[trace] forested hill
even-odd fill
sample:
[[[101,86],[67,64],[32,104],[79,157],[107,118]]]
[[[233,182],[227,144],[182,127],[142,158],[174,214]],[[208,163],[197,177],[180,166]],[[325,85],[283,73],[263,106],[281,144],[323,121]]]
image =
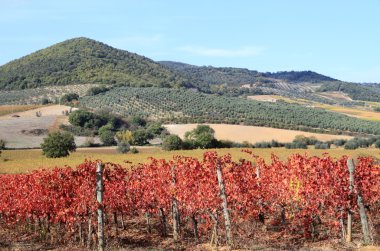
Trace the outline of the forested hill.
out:
[[[244,68],[222,67],[204,66],[197,66],[178,62],[168,61],[159,61],[159,63],[177,72],[198,85],[217,84],[224,84],[236,86],[239,86],[243,84],[248,84],[262,82],[274,82],[269,79],[264,77],[263,74],[253,70],[249,70]]]
[[[367,84],[367,85],[355,83],[337,82],[326,82],[317,90],[321,92],[336,91],[340,91],[345,93],[353,99],[356,100],[360,100],[380,102],[380,85],[378,84]]]
[[[238,85],[256,83],[267,83],[280,81],[290,83],[320,83],[328,81],[332,82],[337,80],[312,71],[283,71],[272,73],[269,72],[263,73],[256,71],[243,68],[224,67],[198,66],[170,61],[160,61],[160,63],[194,81],[205,84],[217,84]]]
[[[96,83],[107,84],[123,84],[128,83],[135,86],[164,86],[168,87],[179,86],[183,86],[188,83],[183,77],[175,73],[169,69],[145,57],[126,51],[117,49],[97,41],[86,38],[74,38],[54,45],[8,63],[0,67],[0,89],[21,89],[52,85],[60,85]]]
[[[264,77],[272,78],[282,80],[287,82],[302,83],[300,82],[318,83],[322,82],[331,81],[329,82],[340,81],[338,80],[315,72],[309,71],[279,71],[281,72],[270,73],[268,72],[263,74]]]

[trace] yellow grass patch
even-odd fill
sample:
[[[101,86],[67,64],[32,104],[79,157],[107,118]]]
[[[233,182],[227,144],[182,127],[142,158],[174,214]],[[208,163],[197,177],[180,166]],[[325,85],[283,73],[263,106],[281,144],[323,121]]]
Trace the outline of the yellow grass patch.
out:
[[[14,113],[26,111],[39,108],[43,106],[44,105],[1,105],[0,108],[0,116],[2,116]]]
[[[317,104],[314,106],[327,110],[344,114],[350,116],[368,120],[376,121],[380,121],[380,113],[372,111],[366,110],[363,108],[360,109],[355,107],[353,108],[338,106],[323,104]]]
[[[80,164],[86,159],[93,160],[101,160],[105,162],[111,162],[129,166],[124,161],[130,161],[135,164],[147,162],[149,157],[164,159],[170,159],[175,155],[180,155],[201,158],[206,150],[200,149],[193,150],[165,151],[158,147],[141,147],[138,154],[120,154],[116,152],[115,148],[91,148],[79,149],[68,157],[53,159],[49,159],[43,156],[41,150],[4,150],[0,158],[0,173],[23,173],[42,168],[62,167],[66,165],[73,166]],[[267,161],[270,161],[270,157],[272,153],[277,155],[284,160],[289,156],[296,153],[305,154],[306,152],[310,156],[321,156],[327,152],[333,157],[337,158],[346,155],[356,158],[359,156],[372,156],[380,159],[380,151],[374,148],[351,150],[346,150],[339,148],[326,150],[314,149],[295,149],[274,148],[270,149],[253,149],[253,153],[263,158]],[[249,159],[251,157],[247,154],[242,152],[240,148],[233,148],[231,149],[217,149],[216,151],[222,155],[230,153],[235,161],[241,158]]]
[[[307,137],[315,137],[321,141],[326,141],[334,139],[351,139],[352,137],[348,136],[312,133],[300,131],[292,130],[280,129],[267,127],[247,126],[238,125],[222,124],[207,124],[215,130],[215,137],[219,140],[230,140],[236,142],[240,142],[247,141],[250,143],[254,143],[258,142],[276,140],[284,143],[291,142],[298,135],[303,135]],[[193,130],[198,124],[170,124],[165,126],[171,134],[175,134],[184,139],[184,134],[188,131]]]

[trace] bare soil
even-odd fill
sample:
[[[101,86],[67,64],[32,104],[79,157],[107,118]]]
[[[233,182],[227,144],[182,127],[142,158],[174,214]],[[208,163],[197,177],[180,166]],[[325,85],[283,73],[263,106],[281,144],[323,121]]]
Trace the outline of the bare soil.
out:
[[[50,131],[49,132],[58,130],[60,124],[69,123],[66,115],[62,115],[66,111],[70,111],[71,107],[60,105],[54,105],[50,106],[46,106],[26,111],[9,114],[0,117],[0,139],[6,140],[6,148],[34,148],[39,147],[46,135],[46,133],[40,134],[29,133],[31,132],[44,131]],[[76,145],[81,145],[86,141],[86,137],[75,137]],[[35,115],[40,111],[40,116]],[[71,109],[75,110],[76,108]]]

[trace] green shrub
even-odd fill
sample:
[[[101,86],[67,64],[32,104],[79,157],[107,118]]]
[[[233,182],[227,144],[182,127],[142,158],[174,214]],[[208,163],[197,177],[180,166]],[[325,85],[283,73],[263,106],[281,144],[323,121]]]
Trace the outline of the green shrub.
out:
[[[271,146],[274,147],[283,147],[284,145],[284,143],[281,143],[275,140],[272,140],[271,142]]]
[[[116,144],[115,137],[115,133],[112,131],[106,128],[103,129],[105,130],[100,130],[103,128],[102,126],[99,130],[99,137],[104,146],[111,146]],[[107,126],[103,126],[105,127]]]
[[[348,141],[347,141],[345,145],[344,144],[344,149],[353,150],[359,148],[359,145],[357,141],[353,139]]]
[[[88,128],[96,129],[101,127],[102,126],[107,124],[109,122],[105,119],[100,117],[93,113],[86,111],[82,110],[78,110],[73,112],[69,115],[69,121],[72,125],[77,126]]]
[[[110,90],[111,89],[104,86],[100,86],[98,87],[93,87],[88,90],[86,94],[86,95],[90,96],[94,96],[98,94],[106,92]]]
[[[303,142],[297,141],[299,142],[286,143],[285,146],[286,149],[307,149],[307,146],[305,142]]]
[[[264,142],[258,142],[254,144],[254,147],[257,148],[271,148],[272,146],[271,142],[267,142],[263,141]]]
[[[148,140],[152,139],[153,137],[153,135],[148,133],[146,130],[142,129],[137,129],[139,130],[134,131],[132,135],[133,137],[133,144],[136,145],[144,145],[148,144]]]
[[[128,142],[124,141],[119,141],[121,142],[118,142],[117,146],[117,150],[119,153],[123,153],[124,154],[130,151],[130,144]]]
[[[49,99],[48,99],[45,97],[41,99],[41,104],[44,105],[51,103],[49,101]]]
[[[302,135],[298,135],[294,138],[293,142],[295,143],[300,142],[302,144],[311,145],[315,145],[318,141],[314,136],[310,137],[306,137]]]
[[[74,152],[76,149],[76,147],[73,135],[70,134],[66,132],[63,133],[59,132],[54,132],[49,134],[46,138],[45,137],[41,146],[44,155],[49,158],[56,158],[68,156],[70,152]]]
[[[376,148],[380,149],[380,139],[378,139],[374,144]]]
[[[1,154],[3,149],[5,149],[6,142],[5,141],[5,140],[0,139],[0,156]]]
[[[333,143],[334,145],[340,147],[338,146],[342,146],[348,141],[344,139],[336,139],[338,140],[334,140]]]
[[[144,127],[146,124],[147,123],[145,119],[139,116],[135,116],[131,118],[131,123],[134,125]]]
[[[137,148],[133,147],[130,149],[130,153],[135,154],[137,154],[139,152]]]
[[[67,93],[69,94],[65,94],[61,97],[60,102],[63,103],[68,103],[79,99],[79,95],[75,93]]]
[[[317,142],[314,146],[315,149],[330,149],[330,144],[326,142]]]
[[[162,149],[169,151],[176,150],[178,150],[182,148],[182,146],[183,142],[182,142],[181,138],[176,135],[170,135],[166,137],[165,137],[162,144]]]

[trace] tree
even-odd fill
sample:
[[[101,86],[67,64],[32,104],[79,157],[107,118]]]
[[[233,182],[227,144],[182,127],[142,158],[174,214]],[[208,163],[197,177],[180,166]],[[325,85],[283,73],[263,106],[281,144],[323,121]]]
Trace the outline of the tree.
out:
[[[108,146],[115,145],[116,141],[115,140],[115,134],[111,129],[112,126],[108,124],[106,125],[101,127],[98,132],[100,140],[102,141],[105,146]]]
[[[77,126],[88,128],[98,128],[102,126],[107,124],[108,121],[100,116],[90,112],[82,110],[78,110],[73,112],[69,115],[69,121],[72,125]]]
[[[139,116],[134,116],[133,118],[132,116],[131,123],[134,125],[144,127],[146,124],[147,123],[145,119]]]
[[[49,99],[45,97],[41,99],[41,104],[44,105],[48,104],[49,103]]]
[[[353,139],[348,141],[347,141],[345,145],[344,144],[344,149],[353,150],[359,148],[359,145],[357,141]]]
[[[176,135],[170,135],[166,137],[165,137],[162,144],[162,148],[165,150],[169,151],[174,150],[178,150],[182,148],[182,145],[183,143],[180,137]]]
[[[214,147],[217,142],[214,137],[214,131],[210,126],[206,125],[198,125],[196,128],[191,131],[187,132],[186,131],[185,137],[186,141],[188,141],[187,145],[193,145],[194,147],[198,147],[203,149],[208,148]]]
[[[161,125],[160,123],[151,123],[147,128],[147,132],[153,135],[160,135],[164,129]]]
[[[1,150],[5,149],[5,146],[6,142],[4,140],[0,139],[0,156],[2,152]]]
[[[136,145],[144,145],[148,144],[148,140],[152,139],[153,137],[154,136],[150,134],[146,131],[142,129],[139,129],[134,132],[133,133],[133,144]]]
[[[134,139],[133,137],[133,133],[129,130],[122,130],[124,131],[119,131],[116,133],[116,137],[118,142],[124,141],[130,144],[133,143]]]
[[[76,149],[76,147],[73,135],[72,135],[68,133],[54,132],[49,134],[46,138],[45,137],[41,146],[44,155],[49,158],[56,158],[68,156],[70,152],[74,152]]]
[[[75,93],[70,93],[63,95],[61,98],[60,102],[63,103],[68,103],[79,99],[79,95]]]
[[[119,153],[124,153],[122,154],[129,152],[130,148],[130,144],[128,142],[124,141],[119,141],[117,145],[117,149]]]

